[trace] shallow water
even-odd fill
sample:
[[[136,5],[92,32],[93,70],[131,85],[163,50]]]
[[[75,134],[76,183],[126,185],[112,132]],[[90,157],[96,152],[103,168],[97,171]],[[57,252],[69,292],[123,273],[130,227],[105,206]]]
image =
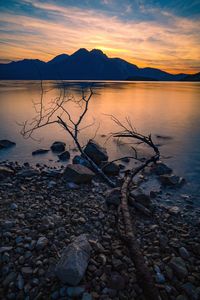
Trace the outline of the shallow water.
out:
[[[104,143],[108,150],[110,157],[115,158],[120,157],[126,154],[131,154],[129,145],[119,144],[111,139],[107,140],[108,135],[112,132],[120,130],[111,119],[109,115],[115,116],[122,121],[127,117],[131,118],[132,123],[139,132],[146,134],[152,133],[156,143],[160,144],[160,150],[167,163],[174,169],[177,174],[186,178],[188,183],[187,186],[192,193],[198,198],[198,193],[200,186],[200,83],[171,82],[65,82],[66,90],[69,95],[73,94],[78,100],[80,97],[80,89],[92,84],[93,90],[96,94],[91,99],[87,116],[83,123],[83,127],[95,121],[94,125],[80,132],[80,139],[83,145],[92,137],[99,141],[103,145]],[[73,142],[63,129],[56,124],[41,129],[33,135],[38,141],[32,139],[26,140],[20,135],[20,123],[26,120],[30,120],[35,116],[35,112],[32,101],[39,101],[41,93],[40,82],[34,81],[0,81],[0,139],[10,139],[18,144],[10,150],[1,150],[0,155],[0,160],[18,161],[23,162],[27,161],[33,164],[40,163],[45,163],[51,165],[57,164],[57,156],[50,152],[44,155],[38,156],[32,156],[32,151],[41,148],[49,148],[53,141],[58,140],[66,141],[68,150],[74,148]],[[59,89],[56,82],[52,81],[44,81],[44,92],[43,104],[49,107],[49,102],[59,95]],[[69,102],[69,108],[73,117],[78,117],[81,108],[77,105],[75,107]],[[157,139],[156,135],[170,136],[172,139]],[[141,156],[145,154],[147,150],[143,148]],[[77,154],[72,151],[73,155]]]

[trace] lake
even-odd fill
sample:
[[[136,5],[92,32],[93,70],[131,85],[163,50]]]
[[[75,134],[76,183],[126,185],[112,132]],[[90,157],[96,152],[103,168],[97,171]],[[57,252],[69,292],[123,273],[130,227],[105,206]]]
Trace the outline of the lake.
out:
[[[131,154],[129,145],[107,138],[112,133],[120,130],[111,119],[110,114],[116,117],[124,123],[126,117],[129,117],[137,131],[146,134],[151,133],[156,143],[160,145],[161,154],[166,163],[174,169],[175,173],[186,178],[188,187],[195,197],[199,198],[200,178],[200,83],[174,82],[73,82],[67,81],[65,85],[68,96],[74,95],[77,100],[81,97],[80,93],[81,89],[91,85],[95,93],[89,104],[89,109],[82,126],[86,128],[80,132],[80,140],[82,145],[86,144],[89,139],[95,137],[98,142],[106,147],[111,159]],[[59,164],[57,156],[51,152],[38,156],[32,156],[32,151],[41,148],[48,148],[56,140],[65,141],[72,154],[76,155],[73,142],[63,129],[56,124],[41,128],[34,134],[33,139],[24,139],[20,133],[20,124],[26,120],[31,120],[36,114],[33,103],[40,100],[41,91],[40,82],[36,81],[0,81],[0,139],[8,139],[16,142],[16,146],[11,149],[0,151],[0,160],[27,162],[32,164],[43,163],[54,166]],[[43,102],[49,108],[51,103],[59,94],[59,87],[55,81],[46,81],[42,83],[45,91]],[[80,113],[81,107],[70,102],[69,107],[72,117],[76,119]],[[141,155],[146,155],[147,150],[138,145]],[[156,135],[172,137],[169,139],[157,138]],[[92,126],[86,127],[92,122]]]

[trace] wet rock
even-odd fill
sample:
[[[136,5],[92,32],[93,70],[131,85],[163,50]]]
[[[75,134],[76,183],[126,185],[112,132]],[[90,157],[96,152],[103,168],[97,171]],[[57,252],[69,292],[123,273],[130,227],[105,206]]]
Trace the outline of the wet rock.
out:
[[[72,165],[73,164],[69,164],[66,168],[64,172],[64,178],[69,182],[73,182],[78,184],[83,183],[87,183],[91,182],[92,179],[95,175],[91,170],[84,166],[76,164]]]
[[[167,175],[160,175],[160,177],[159,177],[162,184],[167,186],[171,186],[178,187],[182,185],[184,182],[185,184],[185,179],[181,177],[174,175],[173,174],[169,175],[165,174]]]
[[[57,265],[56,266],[55,272],[58,277],[63,283],[67,283],[71,285],[76,286],[82,279],[84,275],[87,268],[90,256],[91,248],[86,236],[86,235],[83,234],[76,238],[75,241],[70,244],[65,248],[59,261]]]
[[[172,169],[170,168],[165,164],[161,162],[158,162],[158,164],[157,162],[153,168],[153,171],[158,175],[163,175],[170,174],[172,173]]]
[[[55,141],[51,146],[52,153],[53,152],[58,152],[56,153],[63,152],[65,151],[65,146],[67,145],[63,142],[59,141]]]
[[[170,268],[171,267],[175,274],[179,279],[183,279],[188,275],[188,271],[185,263],[182,259],[181,257],[175,257],[173,258],[172,258],[169,264]]]
[[[62,152],[62,153],[58,155],[59,159],[59,160],[64,161],[66,161],[70,159],[70,152],[69,151],[66,151]]]
[[[12,147],[16,145],[16,143],[9,140],[0,140],[0,149],[7,149]]]
[[[120,204],[121,198],[121,193],[120,188],[115,188],[110,190],[109,190],[105,193],[106,201],[107,204],[111,204],[117,206]]]
[[[89,162],[84,158],[82,156],[76,155],[73,159],[73,164],[79,164],[84,166],[92,170],[92,168]]]
[[[107,161],[108,160],[108,156],[105,148],[102,147],[97,143],[91,140],[90,140],[86,146],[84,150],[85,153],[98,165],[100,165],[103,161]]]
[[[80,186],[76,184],[73,182],[67,182],[66,187],[68,189],[75,190],[80,189]]]
[[[44,154],[50,151],[46,149],[39,149],[32,152],[33,157],[35,155],[37,155]]]
[[[120,168],[116,163],[112,162],[107,164],[106,164],[102,166],[102,170],[103,170],[105,174],[109,175],[113,175],[114,176],[119,174]]]
[[[47,238],[43,236],[44,237],[40,237],[37,242],[36,245],[36,250],[38,250],[38,251],[43,249],[47,246],[49,241],[48,240]]]
[[[2,228],[7,229],[9,229],[15,226],[15,221],[13,220],[6,220],[1,223]]]

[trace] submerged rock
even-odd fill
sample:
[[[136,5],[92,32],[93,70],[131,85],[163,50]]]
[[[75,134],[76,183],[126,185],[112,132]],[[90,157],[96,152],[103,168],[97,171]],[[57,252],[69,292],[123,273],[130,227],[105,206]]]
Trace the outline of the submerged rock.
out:
[[[70,152],[69,151],[66,151],[62,152],[62,153],[58,155],[59,159],[59,160],[64,161],[66,161],[70,159]]]
[[[165,164],[161,162],[159,162],[155,164],[153,168],[153,170],[157,175],[161,175],[170,174],[172,173],[172,169],[170,168]]]
[[[0,149],[6,149],[12,147],[16,145],[16,143],[8,140],[0,140]]]
[[[82,156],[76,155],[73,159],[73,164],[79,164],[84,166],[90,169],[92,169],[92,168],[89,162],[84,158]]]
[[[92,179],[95,175],[91,170],[86,167],[82,165],[74,164],[76,165],[70,164],[66,167],[66,168],[64,172],[64,178],[69,182],[73,182],[78,184],[83,183],[87,183],[91,182]]]
[[[55,141],[51,146],[51,150],[54,152],[61,152],[65,151],[65,146],[67,145],[63,142],[59,141]]]
[[[114,175],[112,176],[117,175],[118,175],[120,170],[120,168],[116,163],[113,162],[109,163],[108,164],[106,163],[102,168],[103,172],[107,174],[108,175]]]
[[[161,175],[160,178],[160,180],[163,185],[170,186],[178,187],[182,185],[184,182],[185,184],[185,180],[184,178],[171,174],[173,175],[169,175],[165,174],[166,175]]]
[[[37,155],[44,154],[50,151],[46,149],[39,149],[32,152],[33,157],[35,155]]]
[[[84,150],[85,153],[98,165],[99,165],[104,161],[108,161],[108,157],[106,149],[102,147],[97,143],[91,140],[90,140],[86,146]]]
[[[82,279],[84,275],[87,268],[90,257],[91,248],[86,236],[86,235],[83,234],[81,235],[75,239],[75,241],[70,244],[65,248],[59,261],[57,265],[56,266],[55,272],[58,277],[61,281],[63,283],[67,283],[73,286],[76,286]]]

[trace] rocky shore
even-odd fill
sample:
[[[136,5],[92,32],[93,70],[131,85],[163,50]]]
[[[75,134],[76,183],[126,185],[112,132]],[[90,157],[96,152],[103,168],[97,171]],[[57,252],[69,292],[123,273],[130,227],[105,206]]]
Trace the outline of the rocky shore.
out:
[[[1,267],[0,280],[0,291],[1,299],[80,299],[84,300],[97,299],[125,299],[136,300],[145,299],[136,277],[135,268],[129,256],[128,250],[120,237],[117,224],[119,198],[118,191],[110,188],[96,176],[90,176],[90,183],[81,184],[70,182],[64,174],[64,169],[51,169],[38,165],[34,169],[28,164],[20,165],[16,163],[1,162],[0,167],[0,218],[1,228],[0,263]],[[183,210],[183,206],[170,206],[161,200],[167,192],[163,193],[153,190],[146,195],[133,191],[138,199],[138,205],[145,207],[149,214],[143,213],[135,207],[130,207],[132,216],[135,220],[137,235],[145,259],[154,277],[162,299],[183,300],[200,300],[200,211]],[[139,177],[140,183],[146,183],[150,178],[150,173],[146,172]],[[188,201],[186,196],[182,201]]]

